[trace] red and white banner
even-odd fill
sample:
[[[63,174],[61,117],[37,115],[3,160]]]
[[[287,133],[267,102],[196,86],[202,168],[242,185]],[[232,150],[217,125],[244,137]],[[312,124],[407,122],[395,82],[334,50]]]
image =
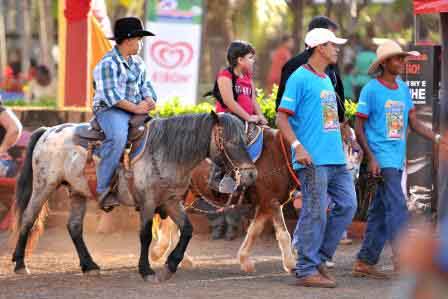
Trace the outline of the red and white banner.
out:
[[[414,10],[415,14],[424,14],[433,13],[448,12],[448,0],[414,0]]]
[[[199,67],[200,48],[201,28],[199,24],[182,24],[170,23],[148,22],[147,28],[157,36],[151,38],[147,38],[144,50],[144,58],[147,64],[151,81],[159,98],[159,103],[170,100],[175,97],[179,97],[183,104],[195,104],[197,100],[198,73]]]

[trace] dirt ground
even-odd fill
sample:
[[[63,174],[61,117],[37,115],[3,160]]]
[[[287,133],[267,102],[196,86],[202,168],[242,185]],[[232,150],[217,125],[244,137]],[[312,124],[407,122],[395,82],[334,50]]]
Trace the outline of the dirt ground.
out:
[[[180,268],[174,278],[165,283],[144,282],[137,273],[138,254],[139,250],[137,233],[129,232],[110,234],[102,234],[90,233],[86,234],[86,242],[94,259],[102,268],[100,277],[91,277],[82,275],[79,269],[76,253],[66,230],[59,228],[51,228],[45,232],[32,256],[28,260],[28,266],[32,274],[28,276],[18,276],[13,273],[13,266],[11,262],[11,250],[5,247],[7,233],[0,233],[0,298],[61,298],[65,299],[74,298],[207,298],[336,298],[364,298],[368,299],[391,298],[395,282],[352,278],[350,270],[359,242],[349,246],[340,246],[335,259],[336,267],[332,272],[336,277],[340,287],[334,289],[313,289],[294,287],[295,278],[282,270],[278,247],[273,237],[264,235],[256,244],[253,255],[256,262],[257,272],[250,274],[242,273],[235,257],[242,238],[229,242],[224,240],[210,241],[207,235],[195,235],[188,250],[189,254],[194,257],[196,263],[195,268],[189,269]],[[386,250],[380,268],[390,268],[390,253]]]

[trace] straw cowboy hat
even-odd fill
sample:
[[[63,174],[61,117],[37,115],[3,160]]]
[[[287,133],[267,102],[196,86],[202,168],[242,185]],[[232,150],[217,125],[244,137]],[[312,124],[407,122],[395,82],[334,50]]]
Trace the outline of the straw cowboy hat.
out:
[[[378,47],[376,52],[377,58],[372,64],[368,70],[368,74],[371,75],[377,72],[379,67],[383,62],[389,58],[396,56],[420,56],[420,52],[414,51],[407,52],[403,50],[398,43],[392,40],[387,40]]]

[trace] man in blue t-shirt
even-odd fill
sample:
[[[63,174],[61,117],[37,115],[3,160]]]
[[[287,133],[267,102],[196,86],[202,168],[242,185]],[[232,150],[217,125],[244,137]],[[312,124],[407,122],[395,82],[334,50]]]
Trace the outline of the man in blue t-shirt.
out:
[[[408,125],[420,135],[437,143],[446,143],[439,134],[433,133],[431,129],[427,128],[417,119],[409,88],[399,77],[400,73],[404,66],[404,58],[409,55],[419,55],[414,52],[404,52],[396,42],[388,40],[377,48],[377,59],[372,64],[369,70],[369,74],[377,74],[376,78],[367,83],[361,91],[355,124],[356,137],[368,159],[369,171],[373,177],[378,178],[378,185],[376,193],[368,212],[367,226],[364,240],[353,268],[353,276],[385,279],[389,276],[375,268],[386,241],[390,241],[394,249],[394,242],[399,231],[403,228],[408,218],[406,201],[401,186],[401,182],[405,160],[407,131]],[[399,270],[395,266],[393,270]]]
[[[331,259],[346,228],[351,222],[356,209],[356,196],[352,177],[347,169],[340,131],[336,95],[330,79],[325,73],[326,66],[337,63],[338,49],[337,45],[344,44],[347,40],[338,38],[328,29],[317,28],[308,32],[305,38],[305,42],[310,48],[311,56],[306,64],[295,71],[288,80],[278,111],[277,124],[281,132],[291,145],[293,167],[297,173],[302,186],[302,197],[303,203],[299,219],[294,234],[294,245],[298,252],[298,258],[296,269],[297,284],[301,286],[318,287],[336,287],[336,282],[325,267],[325,262]],[[335,205],[327,217],[328,198],[327,193],[330,195]]]

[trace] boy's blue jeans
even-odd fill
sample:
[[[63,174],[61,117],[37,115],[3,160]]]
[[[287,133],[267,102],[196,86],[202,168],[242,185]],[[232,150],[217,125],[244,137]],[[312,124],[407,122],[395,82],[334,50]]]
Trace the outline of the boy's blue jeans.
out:
[[[370,265],[377,265],[381,253],[385,245],[386,241],[394,242],[398,234],[404,227],[408,219],[408,212],[405,197],[401,186],[402,170],[394,168],[381,168],[381,175],[383,179],[378,185],[376,193],[373,200],[370,205],[368,212],[367,226],[362,246],[357,256],[359,260]]]
[[[95,114],[98,122],[106,137],[99,149],[101,160],[97,169],[97,193],[100,194],[106,191],[117,168],[126,145],[130,118],[131,118],[131,114],[121,109],[112,107],[106,110],[101,111]]]
[[[345,165],[326,165],[306,168],[296,171],[302,186],[302,199],[303,203],[299,219],[296,226],[293,237],[293,244],[297,251],[299,257],[296,266],[296,276],[300,278],[309,276],[317,273],[317,267],[324,262],[331,259],[343,234],[347,227],[351,223],[356,210],[357,204],[353,178]],[[327,192],[331,197],[334,205],[327,217],[328,198]]]

